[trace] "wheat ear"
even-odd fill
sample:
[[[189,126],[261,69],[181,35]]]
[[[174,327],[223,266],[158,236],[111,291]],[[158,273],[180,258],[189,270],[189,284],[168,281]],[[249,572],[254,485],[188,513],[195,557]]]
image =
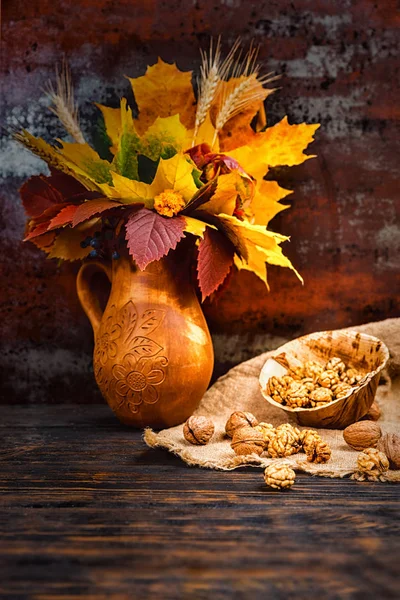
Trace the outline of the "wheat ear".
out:
[[[208,112],[216,95],[219,83],[223,78],[227,76],[231,68],[235,54],[240,44],[240,39],[238,38],[232,47],[225,60],[221,63],[221,56],[220,37],[218,37],[214,51],[213,44],[213,40],[211,37],[209,53],[208,54],[204,51],[200,50],[202,60],[202,64],[200,70],[200,77],[198,80],[198,88],[199,92],[197,106],[194,131],[193,135],[192,146],[194,146],[199,128],[206,118]]]
[[[272,76],[272,73],[260,77],[259,74],[260,67],[257,63],[258,49],[252,47],[251,46],[242,63],[239,59],[234,66],[231,76],[238,80],[229,93],[223,95],[221,99],[215,121],[215,130],[213,144],[215,143],[217,136],[228,121],[254,103],[264,101],[266,97],[274,91],[274,89],[264,89],[263,86],[279,78],[279,76]]]
[[[76,177],[72,169],[70,169],[63,161],[61,156],[59,159],[56,149],[45,142],[40,138],[36,138],[27,131],[25,130],[13,132],[13,138],[34,154],[43,160],[50,166],[67,174]]]
[[[46,92],[53,104],[50,109],[59,119],[68,133],[74,138],[77,143],[84,144],[85,140],[79,125],[78,113],[78,109],[75,103],[73,93],[73,89],[70,70],[64,59],[60,72],[56,69],[56,90],[50,81],[46,90]]]

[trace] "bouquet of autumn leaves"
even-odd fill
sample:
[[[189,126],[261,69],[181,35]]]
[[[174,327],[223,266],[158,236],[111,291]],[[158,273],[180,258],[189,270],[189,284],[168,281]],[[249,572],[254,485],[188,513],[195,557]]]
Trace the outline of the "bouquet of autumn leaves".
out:
[[[269,221],[288,206],[279,202],[291,192],[280,187],[277,182],[263,179],[270,167],[298,165],[312,156],[303,154],[319,125],[290,125],[286,117],[272,127],[267,127],[263,102],[274,90],[264,87],[275,78],[260,75],[254,48],[240,61],[239,44],[235,44],[226,59],[222,61],[219,44],[207,54],[203,53],[196,99],[192,85],[192,72],[182,72],[173,64],[167,64],[160,59],[140,77],[130,80],[138,109],[138,118],[134,118],[125,98],[121,100],[119,109],[98,105],[103,117],[109,148],[108,157],[101,156],[86,141],[80,129],[68,71],[58,76],[56,89],[49,90],[55,112],[75,142],[57,141],[57,145],[51,145],[24,130],[15,134],[15,138],[50,165],[51,176],[34,176],[21,187],[21,195],[29,220],[25,239],[34,243],[52,258],[74,260],[99,255],[100,239],[106,239],[113,258],[118,258],[121,245],[125,245],[140,270],[174,250],[185,235],[198,237],[197,268],[198,280],[203,300],[220,287],[234,266],[252,271],[268,286],[266,263],[291,268],[301,278],[281,249],[281,244],[289,238],[267,229]],[[255,129],[249,125],[257,117]]]

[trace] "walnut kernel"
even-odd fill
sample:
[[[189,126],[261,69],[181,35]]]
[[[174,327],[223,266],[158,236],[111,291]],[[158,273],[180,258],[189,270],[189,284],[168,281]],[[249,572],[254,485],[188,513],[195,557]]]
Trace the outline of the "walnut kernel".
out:
[[[314,443],[316,441],[322,441],[322,439],[318,432],[312,429],[307,429],[300,432],[300,442],[303,448],[304,452],[308,453],[307,452],[307,451],[311,452],[311,447]]]
[[[357,465],[357,471],[352,475],[352,479],[360,481],[375,481],[382,480],[384,474],[389,468],[389,461],[385,454],[374,448],[367,448],[358,454]]]
[[[316,440],[307,447],[306,455],[309,462],[320,463],[324,463],[328,462],[331,456],[331,450],[328,444],[322,440]]]
[[[294,484],[296,475],[289,465],[285,464],[271,464],[265,469],[264,474],[265,483],[272,488],[281,490],[290,488]]]
[[[262,434],[263,435],[264,443],[264,448],[267,449],[271,438],[273,437],[275,433],[275,429],[273,425],[269,423],[263,422],[262,422],[253,428]]]
[[[342,360],[338,357],[332,357],[327,363],[325,367],[325,370],[333,370],[340,374],[346,370],[346,366]]]
[[[312,391],[310,395],[311,400],[317,403],[324,403],[332,401],[332,394],[331,390],[326,387],[320,387]]]

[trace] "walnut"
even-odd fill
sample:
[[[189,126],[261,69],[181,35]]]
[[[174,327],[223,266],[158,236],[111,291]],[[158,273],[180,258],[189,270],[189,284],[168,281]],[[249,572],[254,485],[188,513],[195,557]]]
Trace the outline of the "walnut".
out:
[[[318,363],[314,361],[307,361],[304,366],[304,370],[306,378],[310,378],[314,381],[316,381],[323,371],[324,370],[322,366]]]
[[[331,450],[328,444],[322,440],[316,440],[307,446],[306,454],[308,462],[323,463],[328,462],[331,456]]]
[[[214,433],[214,425],[212,421],[208,418],[203,416],[191,416],[186,422],[183,427],[183,432],[185,439],[189,442],[194,445],[204,445],[208,443]]]
[[[352,368],[349,368],[342,374],[341,379],[347,383],[351,385],[355,385],[362,379],[363,375],[356,370]]]
[[[320,387],[312,391],[310,395],[311,400],[312,400],[316,403],[324,403],[332,401],[333,398],[331,390],[325,387]]]
[[[233,412],[226,423],[225,430],[227,435],[232,438],[235,432],[238,428],[251,426],[253,427],[257,425],[258,421],[252,413],[248,412],[237,411]]]
[[[274,401],[284,405],[286,405],[286,401],[282,396],[277,393],[275,393],[271,395],[271,397]]]
[[[303,387],[309,392],[311,392],[316,388],[314,380],[312,378],[306,377],[308,378],[303,378],[301,384],[302,382]]]
[[[290,488],[294,483],[296,475],[293,469],[291,469],[289,465],[285,464],[271,464],[265,469],[264,474],[265,483],[272,488],[281,490]]]
[[[292,376],[288,375],[283,375],[280,379],[281,383],[287,386],[293,382],[294,380]]]
[[[357,471],[353,474],[351,478],[360,481],[373,481],[384,480],[383,476],[389,468],[389,461],[385,454],[374,448],[367,448],[358,454],[357,463]]]
[[[325,366],[325,370],[332,370],[336,371],[339,375],[345,371],[346,370],[346,366],[342,360],[338,357],[332,357],[327,363]]]
[[[324,370],[319,377],[317,381],[322,387],[329,388],[335,385],[339,382],[339,378],[337,373],[333,370]]]
[[[275,432],[275,429],[273,425],[269,423],[263,422],[262,422],[253,428],[259,432],[263,435],[264,443],[264,448],[267,449],[269,444],[270,439],[274,436]]]
[[[302,390],[302,385],[300,381],[298,380],[294,380],[287,386],[286,391],[286,395],[297,395],[300,390]]]
[[[347,395],[352,389],[350,385],[346,383],[341,381],[336,385],[332,387],[332,391],[337,399],[341,398]]]
[[[294,454],[298,453],[300,449],[300,441],[293,436],[292,432],[285,429],[279,431],[277,429],[274,436],[271,437],[268,447],[268,453],[270,457],[275,458],[285,457]]]
[[[300,396],[288,397],[287,400],[287,405],[291,407],[292,408],[307,408],[311,406],[310,398],[306,395],[304,396]]]
[[[381,416],[381,410],[377,402],[373,402],[373,403],[366,414],[362,418],[362,420],[365,420],[378,421]]]
[[[305,429],[307,430],[302,430],[300,433],[300,442],[304,450],[307,454],[307,450],[311,448],[312,444],[316,441],[322,441],[322,439],[318,432],[312,429]]]
[[[280,425],[276,428],[276,432],[280,434],[281,432],[286,431],[293,439],[293,441],[300,444],[300,439],[301,433],[299,429],[289,423],[285,423]]]
[[[246,427],[241,427],[235,431],[231,444],[232,449],[239,455],[245,455],[254,453],[259,455],[263,452],[265,444],[263,434],[252,427],[248,426]]]
[[[343,430],[343,437],[346,443],[352,448],[356,450],[361,450],[368,448],[376,447],[378,442],[382,435],[379,425],[372,421],[357,421]]]
[[[271,396],[276,393],[277,393],[283,397],[286,389],[286,383],[283,383],[281,379],[275,376],[273,376],[268,380],[266,389],[267,393]]]
[[[293,377],[293,379],[297,380],[301,380],[305,375],[304,368],[304,366],[298,366],[290,369],[289,375]]]
[[[385,453],[389,461],[390,468],[396,470],[400,470],[400,435],[393,433],[386,433],[379,441],[377,447],[379,451]]]

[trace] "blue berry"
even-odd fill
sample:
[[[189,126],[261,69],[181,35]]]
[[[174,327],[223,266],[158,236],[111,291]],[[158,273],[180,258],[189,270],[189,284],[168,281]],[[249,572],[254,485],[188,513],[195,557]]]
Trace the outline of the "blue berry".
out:
[[[80,242],[80,247],[83,248],[87,248],[89,244],[88,244],[86,240],[84,240]]]
[[[115,250],[112,254],[112,259],[114,260],[118,260],[120,258],[120,254],[116,251]]]
[[[92,240],[90,242],[90,246],[97,249],[100,248],[101,244],[100,240],[96,238],[92,238]]]
[[[97,250],[93,250],[89,253],[89,257],[91,258],[95,258],[99,255],[98,254]]]

